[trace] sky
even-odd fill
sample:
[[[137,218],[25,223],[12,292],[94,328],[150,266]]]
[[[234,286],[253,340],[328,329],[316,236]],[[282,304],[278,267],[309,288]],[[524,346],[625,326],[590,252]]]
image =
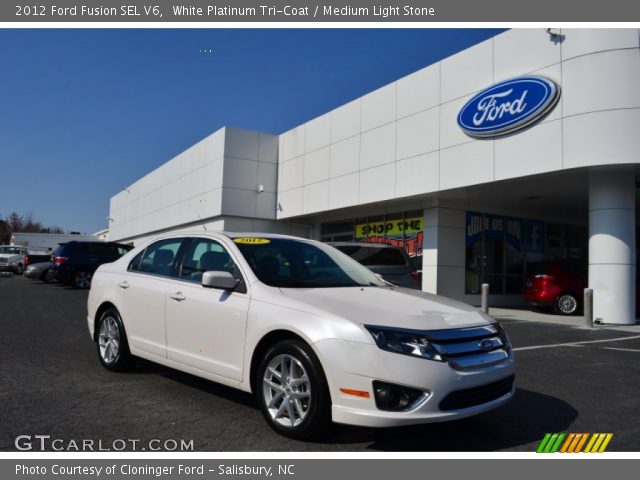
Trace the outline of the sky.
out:
[[[12,212],[30,213],[45,225],[57,225],[69,231],[92,233],[106,227],[110,197],[224,125],[279,134],[406,75],[497,34],[502,30],[472,29],[52,29],[0,29],[0,218]]]

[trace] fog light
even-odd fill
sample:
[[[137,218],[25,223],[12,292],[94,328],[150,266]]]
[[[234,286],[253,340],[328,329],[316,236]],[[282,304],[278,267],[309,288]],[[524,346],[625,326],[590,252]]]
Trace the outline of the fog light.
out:
[[[420,390],[393,384],[378,381],[374,381],[373,384],[375,402],[378,409],[388,411],[405,411],[414,408],[417,403],[429,394]]]

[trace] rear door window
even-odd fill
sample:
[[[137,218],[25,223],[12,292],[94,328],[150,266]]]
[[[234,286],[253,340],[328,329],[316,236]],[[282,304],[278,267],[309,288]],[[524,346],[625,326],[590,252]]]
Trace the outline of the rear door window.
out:
[[[147,247],[143,253],[136,256],[129,266],[130,270],[149,274],[167,276],[177,276],[176,273],[179,257],[180,250],[184,239],[180,238],[172,238],[158,241]]]

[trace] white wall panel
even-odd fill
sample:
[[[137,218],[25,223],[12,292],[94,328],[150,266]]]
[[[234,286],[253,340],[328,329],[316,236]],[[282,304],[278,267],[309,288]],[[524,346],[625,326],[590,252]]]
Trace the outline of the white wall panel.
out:
[[[467,101],[472,97],[469,95],[444,104],[439,108],[440,116],[440,148],[447,148],[451,146],[459,145],[473,140],[463,132],[459,127],[457,121],[457,117],[459,112]]]
[[[397,81],[397,118],[401,118],[438,105],[440,102],[440,62],[418,71]]]
[[[494,37],[494,78],[495,82],[530,73],[560,62],[561,52],[561,43],[553,40],[544,28],[527,28],[525,29],[513,29]]]
[[[304,165],[303,169],[304,185],[330,179],[329,178],[330,162],[330,154],[331,150],[329,146],[309,153],[304,156]]]
[[[303,169],[304,157],[301,156],[280,164],[278,171],[279,180],[278,189],[280,191],[286,191],[295,188],[300,188],[303,184]]]
[[[266,162],[276,164],[278,163],[278,150],[279,138],[278,136],[260,133],[259,136],[259,149],[258,160],[261,162]]]
[[[478,141],[446,149],[440,151],[440,189],[442,190],[480,183],[488,182],[493,180],[493,141],[489,140]]]
[[[297,188],[295,189],[277,193],[277,214],[278,218],[285,218],[302,214],[302,188]]]
[[[495,140],[495,180],[512,178],[562,169],[562,124],[560,120],[551,121],[518,134]]]
[[[227,157],[224,162],[223,183],[223,187],[228,188],[235,188],[255,190],[257,186],[258,165],[258,161],[246,160],[239,158],[231,158]]]
[[[227,215],[254,217],[256,213],[257,195],[255,191],[242,190],[231,188],[222,188],[222,211]]]
[[[277,191],[277,164],[265,162],[258,162],[258,172],[257,185],[263,185],[265,192],[269,192],[274,193]]]
[[[359,203],[368,203],[391,198],[395,195],[395,164],[389,164],[361,171],[359,181]]]
[[[331,118],[329,114],[325,114],[311,121],[306,124],[306,130],[305,151],[309,152],[329,145],[331,141]]]
[[[327,210],[329,206],[329,181],[324,181],[303,187],[302,206],[302,213],[309,213]]]
[[[396,157],[398,160],[433,151],[438,150],[439,146],[439,108],[434,108],[400,119],[397,123]]]
[[[403,197],[428,192],[438,191],[439,187],[439,152],[433,152],[398,161],[396,164],[395,189],[395,193],[397,197]]]
[[[606,50],[629,48],[637,48],[640,46],[638,34],[638,30],[634,29],[605,28],[589,29],[582,29],[562,29],[562,34],[565,36],[562,44],[562,59],[564,60],[591,53]]]
[[[638,83],[640,76],[640,50],[609,51],[580,57],[568,61],[563,64],[563,100],[564,114],[568,116],[588,112],[609,109],[620,109],[640,106],[640,89]]]
[[[342,106],[330,112],[331,122],[331,142],[334,143],[347,138],[360,134],[361,116],[361,100],[359,99]]]
[[[446,102],[458,98],[489,86],[493,83],[493,39],[489,39],[441,61],[441,101]]]
[[[250,131],[227,127],[226,126],[225,145],[225,156],[253,160],[258,160],[259,146],[259,133]]]
[[[640,163],[640,109],[632,109],[629,110],[605,111],[570,117],[563,119],[564,168],[571,168],[595,165],[605,165],[631,163]]]
[[[361,139],[360,169],[362,170],[395,161],[396,124],[392,123],[367,132],[363,133]]]
[[[280,136],[280,161],[285,161],[304,154],[305,132],[305,125],[302,125],[285,133]]]
[[[359,181],[359,177],[358,172],[331,179],[329,189],[329,208],[334,209],[341,208],[357,204],[358,203]]]
[[[330,177],[337,177],[349,173],[355,172],[359,169],[360,157],[360,136],[357,136],[332,144],[331,149]]]
[[[361,131],[367,131],[385,124],[392,122],[396,119],[396,84],[392,83],[373,92],[362,97],[361,126]]]

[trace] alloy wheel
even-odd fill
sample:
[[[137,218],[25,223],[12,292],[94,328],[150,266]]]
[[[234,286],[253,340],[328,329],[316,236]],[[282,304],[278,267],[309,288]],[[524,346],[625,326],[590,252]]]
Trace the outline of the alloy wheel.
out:
[[[80,271],[75,274],[75,283],[78,288],[85,289],[90,287],[91,279],[91,275],[89,272],[85,271]]]
[[[285,427],[294,428],[301,424],[307,415],[311,404],[312,396],[310,380],[304,367],[300,361],[292,355],[280,354],[271,359],[265,371],[263,379],[263,394],[264,402],[273,421]]]
[[[558,308],[562,314],[570,314],[574,313],[577,309],[577,301],[575,297],[569,294],[564,294],[558,298],[557,302]]]
[[[120,344],[120,333],[118,324],[115,318],[109,316],[104,318],[100,325],[98,342],[101,359],[107,364],[113,363],[118,356]]]

